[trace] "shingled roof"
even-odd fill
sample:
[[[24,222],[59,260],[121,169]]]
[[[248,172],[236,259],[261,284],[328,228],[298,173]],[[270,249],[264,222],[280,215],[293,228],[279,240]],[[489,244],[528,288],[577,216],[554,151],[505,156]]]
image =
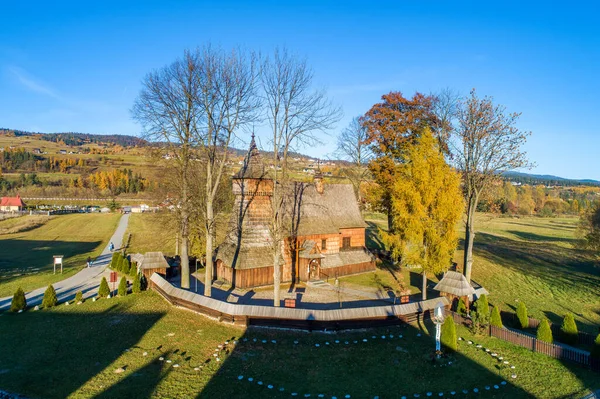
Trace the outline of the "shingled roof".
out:
[[[471,295],[475,293],[475,289],[470,285],[465,276],[460,273],[453,271],[447,271],[442,279],[433,289],[442,292],[451,294],[459,297]]]
[[[225,265],[237,269],[251,269],[272,266],[273,264],[273,255],[270,246],[246,246],[242,245],[236,255],[236,245],[231,242],[225,242],[219,246],[217,252],[217,258],[223,261]],[[280,257],[280,264],[284,263],[283,257]]]
[[[155,269],[168,268],[170,267],[165,258],[162,252],[146,252],[141,259],[140,254],[136,254],[133,256],[131,256],[132,261],[138,262],[138,268],[143,269]]]
[[[252,134],[252,137],[249,150],[243,162],[242,168],[234,175],[235,180],[236,179],[253,178],[258,179],[266,178],[266,174],[263,161],[259,151],[256,145],[254,134]]]
[[[299,218],[294,218],[298,221],[297,232],[298,236],[321,234],[339,233],[339,229],[365,227],[365,223],[360,212],[359,208],[352,185],[348,184],[331,184],[325,185],[323,194],[318,193],[314,184],[302,183],[298,183],[303,185],[302,190],[297,197],[300,211]]]

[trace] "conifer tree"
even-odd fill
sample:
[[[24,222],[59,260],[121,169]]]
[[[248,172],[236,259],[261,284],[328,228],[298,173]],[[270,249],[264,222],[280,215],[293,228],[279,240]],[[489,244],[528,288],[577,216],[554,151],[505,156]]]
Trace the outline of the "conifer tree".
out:
[[[130,267],[128,274],[133,277],[134,277],[138,274],[137,271],[137,266],[136,262],[131,262]]]
[[[426,289],[427,275],[439,273],[447,269],[450,264],[458,242],[458,233],[456,228],[464,207],[460,185],[460,177],[446,162],[437,140],[433,136],[429,128],[423,128],[414,144],[407,146],[403,163],[394,166],[396,179],[391,187],[391,215],[394,229],[389,231],[380,230],[381,239],[387,249],[391,251],[394,259],[401,259],[404,264],[421,265],[423,272],[423,286],[422,290],[423,300],[426,300]]]
[[[112,255],[110,266],[111,269],[116,270],[117,270],[119,260],[120,253],[118,252],[114,252]]]
[[[496,304],[493,308],[490,319],[490,324],[496,327],[502,328],[503,326],[501,318],[501,316],[499,308]]]
[[[489,305],[486,294],[479,296],[479,299],[475,302],[476,308],[476,314],[477,318],[482,325],[486,325],[489,324],[490,316]]]
[[[543,319],[542,319],[539,325],[537,330],[537,334],[536,338],[541,341],[549,343],[553,343],[553,338],[551,329],[547,319],[545,318]]]
[[[140,277],[140,285],[141,291],[145,291],[146,290],[148,286],[148,282],[145,275],[141,274]]]
[[[110,289],[108,285],[108,283],[105,277],[103,277],[100,284],[98,292],[98,297],[102,298],[106,298],[110,293]]]
[[[126,296],[127,294],[127,280],[125,276],[123,276],[120,281],[118,288],[118,295],[121,296]]]
[[[19,287],[15,293],[12,300],[10,310],[13,312],[17,312],[20,310],[25,310],[27,306],[27,304],[24,291]]]
[[[49,285],[46,290],[42,301],[42,307],[45,308],[49,308],[55,306],[56,306],[57,302],[58,302],[56,292],[53,286]]]
[[[576,344],[578,341],[578,330],[573,314],[567,313],[564,318],[561,328],[561,337],[564,343],[572,345]]]
[[[460,297],[457,304],[456,312],[461,315],[464,316],[468,315],[467,314],[467,310],[466,305],[462,297]]]
[[[129,274],[131,266],[131,265],[127,257],[123,257],[122,264],[122,269],[121,271],[126,274]]]
[[[456,327],[454,321],[452,317],[446,317],[442,326],[441,334],[441,338],[440,343],[449,351],[457,351],[457,338]]]
[[[141,283],[140,274],[136,274],[133,282],[132,289],[132,293],[134,293],[136,294],[141,292]]]
[[[525,329],[529,327],[529,321],[528,316],[527,309],[524,303],[520,301],[517,307],[517,318],[518,318],[521,329]]]
[[[75,298],[75,303],[84,302],[83,295],[82,291],[77,291]]]

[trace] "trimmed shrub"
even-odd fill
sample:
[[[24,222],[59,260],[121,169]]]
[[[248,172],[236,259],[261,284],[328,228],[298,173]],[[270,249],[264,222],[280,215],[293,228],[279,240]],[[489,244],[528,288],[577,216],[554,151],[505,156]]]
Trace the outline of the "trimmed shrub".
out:
[[[105,277],[103,277],[101,283],[99,287],[98,296],[99,297],[103,298],[107,297],[110,293],[110,289],[108,285],[108,283]]]
[[[43,297],[42,304],[41,304],[43,308],[49,308],[57,305],[58,300],[57,299],[56,291],[52,285],[49,285],[45,292]]]
[[[131,262],[128,274],[133,277],[135,277],[137,274],[137,263],[135,262]]]
[[[497,327],[502,328],[503,326],[500,311],[498,306],[497,305],[493,308],[490,319],[490,324]]]
[[[13,312],[17,312],[20,310],[25,310],[27,306],[27,304],[24,291],[19,287],[16,291],[13,297],[11,304],[10,310]]]
[[[592,345],[591,356],[595,359],[596,359],[600,361],[600,335],[599,333],[595,340],[593,346]]]
[[[456,327],[454,322],[453,317],[446,317],[446,318],[441,328],[441,338],[440,342],[447,350],[452,352],[457,350],[457,338]]]
[[[127,294],[127,280],[125,276],[123,276],[120,281],[119,283],[118,290],[118,295],[121,296],[126,296]]]
[[[567,313],[564,318],[562,323],[561,330],[561,338],[563,342],[572,345],[576,344],[578,341],[578,331],[576,323],[574,317],[571,313]]]
[[[551,329],[548,320],[544,318],[545,319],[542,319],[538,327],[537,332],[536,338],[541,341],[549,343],[553,343],[553,338]]]
[[[112,254],[110,268],[114,270],[117,270],[120,253],[116,252]]]
[[[523,302],[519,302],[518,306],[517,307],[517,318],[518,318],[521,329],[525,329],[529,327],[529,321],[527,312],[527,308]]]
[[[458,301],[456,309],[456,313],[461,314],[459,315],[466,316],[467,314],[467,310],[466,305],[462,297],[460,297]]]
[[[133,282],[132,289],[132,293],[134,293],[136,294],[141,292],[141,283],[140,274],[136,274]]]
[[[483,326],[489,324],[490,313],[489,309],[489,305],[486,294],[479,297],[475,304],[476,306],[476,315],[479,321]]]
[[[83,295],[82,291],[77,291],[75,298],[75,303],[84,302]]]
[[[125,256],[122,262],[122,272],[126,274],[128,274],[130,273],[131,265],[129,261]]]

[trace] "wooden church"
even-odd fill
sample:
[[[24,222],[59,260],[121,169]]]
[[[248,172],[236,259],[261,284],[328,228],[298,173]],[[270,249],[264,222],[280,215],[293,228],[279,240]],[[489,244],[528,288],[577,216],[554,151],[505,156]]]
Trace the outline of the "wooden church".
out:
[[[282,189],[286,197],[285,218],[286,238],[282,242],[281,282],[297,282],[331,278],[375,270],[375,259],[365,247],[365,223],[361,215],[351,184],[324,184],[322,173],[317,172],[312,183],[292,182]],[[253,136],[249,151],[239,172],[234,175],[232,183],[235,199],[229,233],[216,252],[216,278],[224,280],[239,288],[246,288],[273,284],[273,271],[272,238],[270,230],[271,204],[274,182],[266,172]]]

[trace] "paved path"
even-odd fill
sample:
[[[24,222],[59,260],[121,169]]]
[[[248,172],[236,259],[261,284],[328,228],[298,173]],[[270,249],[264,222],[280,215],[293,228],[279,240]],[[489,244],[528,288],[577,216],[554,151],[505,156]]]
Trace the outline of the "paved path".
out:
[[[95,296],[103,276],[108,278],[109,272],[107,268],[110,262],[112,255],[108,244],[99,257],[94,260],[92,267],[83,269],[76,274],[66,279],[53,284],[57,293],[58,301],[61,302],[74,298],[77,291],[82,291],[85,298]],[[127,227],[130,214],[125,214],[121,218],[117,227],[110,241],[114,244],[117,250],[123,245],[123,238]],[[46,287],[43,287],[26,293],[27,302],[28,308],[41,304]],[[12,295],[4,298],[0,298],[0,311],[9,310],[12,299]]]

